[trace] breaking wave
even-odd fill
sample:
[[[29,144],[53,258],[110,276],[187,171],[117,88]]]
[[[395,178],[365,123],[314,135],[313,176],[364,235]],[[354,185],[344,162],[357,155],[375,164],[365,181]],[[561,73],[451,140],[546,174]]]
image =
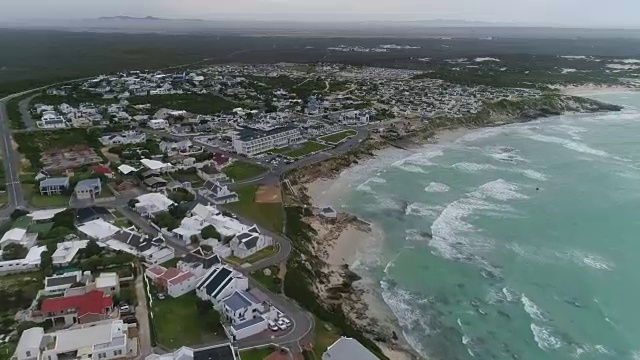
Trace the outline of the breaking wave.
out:
[[[533,323],[530,326],[532,332],[535,340],[539,348],[546,351],[560,348],[563,344],[561,340],[553,336],[551,329],[546,327],[537,325]]]
[[[521,294],[521,301],[523,305],[524,309],[529,315],[532,319],[542,321],[546,321],[546,316],[543,310],[538,307],[534,302],[529,299],[523,294],[522,296]]]
[[[460,163],[453,164],[452,167],[458,170],[467,172],[472,173],[483,171],[501,171],[521,174],[522,175],[528,178],[539,181],[545,181],[548,179],[546,175],[532,169],[526,169],[510,168],[500,167],[490,164],[482,164],[466,162],[458,162]]]

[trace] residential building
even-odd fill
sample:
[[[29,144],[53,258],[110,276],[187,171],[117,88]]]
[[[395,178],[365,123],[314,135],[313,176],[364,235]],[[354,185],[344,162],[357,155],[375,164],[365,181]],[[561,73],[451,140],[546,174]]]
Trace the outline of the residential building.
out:
[[[82,224],[77,226],[78,231],[84,234],[89,238],[99,241],[103,241],[109,239],[116,233],[121,229],[101,219],[96,219]]]
[[[76,209],[76,223],[81,224],[94,220],[101,219],[107,222],[112,222],[116,219],[107,208],[99,206],[90,206]]]
[[[210,180],[216,182],[229,181],[228,177],[216,167],[207,165],[197,169],[197,175],[205,181]]]
[[[243,224],[236,219],[225,216],[213,205],[205,205],[198,203],[191,211],[191,216],[198,216],[209,224],[214,226],[219,233],[224,237],[233,236],[246,230],[247,226]]]
[[[47,251],[46,246],[35,246],[30,248],[27,254],[24,259],[8,260],[0,260],[0,275],[31,271],[39,270],[41,262],[41,256],[43,252]],[[0,250],[0,258],[2,253]]]
[[[0,240],[0,250],[10,244],[18,244],[28,249],[35,245],[37,239],[38,233],[27,233],[26,229],[18,228],[12,228],[4,234]]]
[[[147,124],[150,128],[158,130],[167,128],[169,126],[169,122],[167,120],[163,119],[151,119],[153,120],[149,120]]]
[[[228,297],[223,300],[219,306],[221,314],[231,325],[226,329],[232,340],[239,340],[259,333],[268,329],[268,320],[274,320],[277,316],[277,310],[268,303],[259,301],[256,297],[249,292],[245,291],[235,291]]]
[[[129,131],[124,131],[119,133],[113,134],[108,134],[101,137],[100,140],[101,143],[106,146],[110,145],[133,144],[142,143],[146,141],[146,133],[140,132],[133,130]]]
[[[342,360],[346,359],[355,360],[379,360],[375,355],[355,339],[346,337],[341,337],[326,349],[322,356],[322,360]]]
[[[114,176],[113,172],[109,167],[105,166],[96,166],[92,168],[93,173],[101,174],[108,178],[114,178]]]
[[[161,291],[165,291],[168,295],[175,298],[195,290],[197,282],[196,275],[190,272],[180,270],[176,268],[166,268],[159,265],[156,265],[149,268],[145,271],[145,275],[154,282],[154,283]]]
[[[95,280],[94,284],[95,290],[101,291],[105,296],[115,296],[119,295],[120,291],[120,280],[118,274],[114,272],[104,272],[99,275]]]
[[[188,152],[188,151],[193,145],[193,143],[188,139],[187,139],[177,142],[160,142],[159,147],[161,151],[165,153],[176,152]]]
[[[126,229],[122,229],[105,242],[107,246],[115,250],[126,252],[136,256],[144,257],[146,262],[152,264],[156,264],[163,263],[172,259],[176,256],[173,248],[166,245],[164,239],[160,237],[152,238],[144,234],[139,233],[134,227]]]
[[[90,240],[73,240],[71,241],[67,241],[61,242],[56,244],[56,249],[52,256],[52,263],[54,267],[64,267],[69,266],[77,254],[79,250],[84,249],[88,244]]]
[[[222,185],[217,181],[211,180],[207,180],[204,184],[201,191],[205,197],[210,200],[216,205],[230,203],[239,201],[237,193],[230,190],[226,185]],[[204,192],[205,188],[209,192],[207,193]]]
[[[187,245],[191,243],[191,237],[194,235],[199,235],[204,227],[209,225],[205,220],[197,216],[183,218],[179,227],[172,230],[172,232],[176,235],[178,239],[183,241]]]
[[[210,301],[215,305],[219,304],[223,299],[231,295],[234,291],[241,290],[247,290],[248,286],[248,279],[228,266],[226,265],[211,268],[199,282],[196,286],[196,294],[201,300]]]
[[[193,264],[201,264],[202,268],[207,270],[214,266],[217,266],[221,264],[221,261],[219,256],[212,247],[208,247],[199,246],[199,247],[191,251],[185,255],[185,262]]]
[[[68,177],[50,177],[41,181],[39,185],[40,194],[49,196],[62,194],[64,192],[69,188],[70,184]]]
[[[37,122],[37,126],[40,128],[53,129],[59,128],[63,128],[67,127],[64,117],[61,116],[54,113],[45,113],[42,117],[40,121]]]
[[[272,238],[261,234],[256,224],[245,231],[239,233],[231,240],[229,244],[235,256],[241,258],[246,258],[254,254],[260,250],[272,245]]]
[[[167,188],[168,182],[164,179],[161,177],[149,177],[143,181],[149,190],[154,191],[159,191]]]
[[[75,271],[46,277],[44,281],[45,285],[43,290],[46,295],[62,295],[66,290],[70,288],[75,284],[81,282],[83,275],[81,271]]]
[[[337,212],[334,208],[330,207],[324,207],[319,210],[319,215],[326,218],[330,219],[334,219],[337,218]]]
[[[50,319],[55,324],[72,325],[78,323],[88,323],[107,319],[113,310],[113,305],[112,298],[104,294],[100,291],[95,290],[80,295],[64,296],[52,298],[47,298],[42,301],[41,311],[45,319]]]
[[[140,215],[150,217],[158,213],[167,211],[172,205],[176,204],[166,196],[162,194],[158,193],[147,193],[149,194],[144,194],[136,198],[139,202],[135,204],[135,209]]]
[[[100,195],[102,191],[102,187],[101,180],[97,178],[87,179],[79,181],[75,187],[74,191],[77,199],[80,200],[95,199],[99,195]]]
[[[24,331],[21,337],[12,360],[81,360],[85,359],[108,360],[129,357],[133,355],[134,350],[129,351],[128,326],[121,320],[110,320],[94,324],[79,326],[64,330],[57,331],[45,334],[43,328],[35,327]]]
[[[230,343],[221,344],[197,349],[187,348],[189,347],[183,347],[171,353],[161,354],[151,354],[144,360],[239,360],[240,358],[239,354],[237,354],[237,350]],[[26,359],[16,359],[19,360],[28,360]]]
[[[174,171],[175,169],[172,165],[168,163],[164,163],[160,161],[148,159],[141,159],[140,161],[144,166],[146,169],[157,171],[160,175],[160,173],[164,173]]]
[[[266,131],[263,131],[246,128],[242,130],[237,138],[233,140],[233,147],[238,154],[242,154],[250,156],[276,148],[283,147],[298,143],[303,140],[297,127],[282,127]]]

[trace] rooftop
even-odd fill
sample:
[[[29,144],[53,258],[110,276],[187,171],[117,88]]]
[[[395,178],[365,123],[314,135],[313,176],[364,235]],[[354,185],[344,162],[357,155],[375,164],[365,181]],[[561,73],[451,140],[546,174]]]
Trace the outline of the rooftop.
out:
[[[76,309],[79,317],[87,314],[101,314],[105,308],[112,307],[113,304],[110,296],[106,296],[100,291],[90,291],[90,292],[80,295],[44,299],[41,306],[42,313],[57,312],[69,309]]]
[[[342,337],[332,344],[323,355],[323,360],[343,360],[347,359],[354,360],[378,360],[377,357],[355,339],[346,337]]]

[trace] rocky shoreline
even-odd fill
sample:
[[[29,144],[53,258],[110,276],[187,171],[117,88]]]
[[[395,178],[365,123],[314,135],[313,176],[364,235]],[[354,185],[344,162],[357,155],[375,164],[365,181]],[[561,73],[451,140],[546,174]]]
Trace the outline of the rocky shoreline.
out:
[[[344,170],[376,156],[376,153],[389,147],[410,148],[433,142],[439,133],[456,129],[469,129],[504,125],[509,123],[526,122],[541,118],[572,112],[590,113],[605,111],[620,111],[621,107],[585,98],[562,95],[555,95],[550,97],[514,102],[501,102],[488,104],[482,112],[466,118],[437,118],[400,137],[389,138],[382,135],[368,138],[356,149],[344,154],[307,167],[295,170],[287,175],[297,194],[292,202],[305,206],[325,206],[309,195],[308,185],[319,179],[334,179]],[[397,334],[401,331],[395,319],[380,317],[381,311],[372,311],[371,306],[376,300],[374,295],[358,284],[360,277],[349,269],[349,261],[345,257],[342,262],[333,260],[330,252],[339,240],[340,236],[351,229],[357,229],[356,237],[365,237],[373,231],[371,225],[350,214],[339,214],[336,219],[326,219],[316,215],[304,217],[304,221],[314,229],[316,234],[313,238],[312,251],[318,263],[322,264],[321,275],[315,285],[313,290],[323,303],[329,307],[341,309],[345,316],[351,320],[360,331],[376,342],[390,359],[412,359],[421,357]]]

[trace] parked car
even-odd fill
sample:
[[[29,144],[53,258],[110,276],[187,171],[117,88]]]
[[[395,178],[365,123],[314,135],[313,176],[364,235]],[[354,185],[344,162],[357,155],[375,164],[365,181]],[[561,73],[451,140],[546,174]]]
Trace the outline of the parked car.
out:
[[[278,325],[273,321],[269,320],[268,322],[268,326],[270,330],[274,331],[278,331],[279,329]]]
[[[163,300],[165,299],[165,295],[162,293],[158,293],[157,295],[158,299]]]
[[[277,327],[281,330],[283,331],[287,329],[287,327],[284,323],[278,322],[277,323]]]
[[[122,319],[124,323],[131,324],[137,324],[137,320],[135,316],[129,316]]]
[[[123,313],[127,313],[131,311],[131,307],[127,304],[125,304],[120,306],[120,312]]]
[[[277,320],[278,327],[283,330],[287,329],[291,324],[291,321],[288,319],[284,317],[282,317]]]

